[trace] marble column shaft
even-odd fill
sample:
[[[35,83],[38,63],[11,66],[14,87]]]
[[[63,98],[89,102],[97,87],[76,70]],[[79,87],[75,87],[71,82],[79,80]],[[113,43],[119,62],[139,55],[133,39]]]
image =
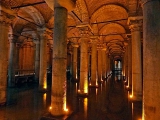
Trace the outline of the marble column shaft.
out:
[[[8,38],[9,26],[11,23],[11,21],[6,17],[6,13],[0,10],[0,15],[1,13],[0,20],[0,31],[1,29],[0,36],[0,104],[2,104],[6,103],[6,94],[7,90],[6,92],[7,84],[7,73],[8,61],[7,63],[8,59],[8,49],[7,45],[8,43]]]
[[[107,52],[106,57],[106,77],[108,77],[109,73],[109,62],[110,64],[108,54]]]
[[[40,35],[40,64],[39,79],[39,90],[42,91],[46,91],[47,87],[47,56],[46,58],[47,52],[47,37],[45,32],[45,28],[44,28],[39,31]]]
[[[73,71],[72,69],[73,75],[73,81],[76,81],[78,78],[78,49],[79,45],[77,44],[72,45],[73,47],[73,60],[72,64],[74,65],[72,65]]]
[[[142,0],[143,14],[143,120],[159,120],[160,118],[160,113],[159,115],[160,107],[160,13],[159,15],[160,8],[160,4],[159,0]]]
[[[131,98],[137,101],[141,101],[142,99],[142,68],[141,53],[141,40],[140,29],[142,25],[141,23],[133,23],[135,24],[131,24],[130,26],[132,38],[131,43],[132,41],[132,94],[133,98]],[[143,20],[135,20],[139,22]]]
[[[91,59],[91,81],[90,85],[93,86],[97,86],[98,85],[97,82],[97,40],[96,39],[92,39],[91,43],[92,43]]]
[[[106,53],[106,48],[103,48],[102,51],[102,79],[105,80],[106,78],[106,56],[107,58]]]
[[[63,7],[55,7],[54,10],[54,28],[53,51],[52,69],[52,86],[51,101],[51,105],[52,109],[51,110],[51,114],[56,116],[61,115],[63,115],[66,109],[66,92],[67,88],[66,79],[67,59],[67,35],[66,37],[67,31],[67,9]]]
[[[130,39],[128,42],[128,87],[131,88],[132,86],[132,44]]]
[[[88,26],[83,26],[79,28],[81,33],[81,37],[80,41],[81,39],[80,46],[80,77],[79,88],[78,93],[81,95],[88,95],[88,43],[89,39],[88,30],[89,30]]]
[[[40,43],[41,42],[37,41],[36,41],[35,45],[36,43],[35,54],[35,81],[38,82],[39,80],[40,64]]]
[[[8,68],[8,87],[14,87],[15,85],[15,72],[16,62],[15,64],[16,60],[15,62],[16,58],[16,55],[15,57],[16,53],[16,39],[18,39],[18,38],[10,34],[9,37],[10,44],[9,53],[9,61],[8,65],[9,63]]]
[[[102,78],[102,48],[99,48],[98,51],[98,82],[101,82]]]
[[[126,46],[125,55],[125,62],[124,60],[125,64],[124,62],[125,66],[124,65],[125,68],[124,75],[126,80],[127,80],[128,74],[128,45]]]

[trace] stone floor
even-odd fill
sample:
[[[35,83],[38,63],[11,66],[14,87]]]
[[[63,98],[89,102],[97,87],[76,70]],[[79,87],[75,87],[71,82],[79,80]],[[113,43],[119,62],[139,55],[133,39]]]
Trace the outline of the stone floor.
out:
[[[125,88],[123,80],[119,79],[119,77],[115,76],[111,76],[105,81],[101,84],[100,84],[98,88],[89,88],[89,95],[87,98],[77,97],[77,89],[78,83],[73,83],[69,81],[68,80],[67,101],[67,106],[69,110],[73,111],[73,113],[69,118],[68,116],[67,120],[141,120],[142,112],[142,103],[140,102],[131,102],[128,98],[129,93],[128,92]],[[0,120],[40,120],[47,112],[48,114],[50,103],[50,92],[44,93],[42,93],[38,92],[38,89],[36,84],[24,84],[23,85],[16,88],[12,88],[8,89],[7,104],[6,106],[0,106]]]

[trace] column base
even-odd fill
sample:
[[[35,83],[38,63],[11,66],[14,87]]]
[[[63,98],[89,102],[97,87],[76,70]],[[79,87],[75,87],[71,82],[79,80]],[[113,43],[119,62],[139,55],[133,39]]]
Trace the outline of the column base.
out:
[[[46,93],[48,90],[49,89],[39,88],[38,87],[38,91],[42,93]]]
[[[89,85],[90,88],[98,88],[100,86],[96,85]]]
[[[88,97],[88,93],[82,93],[78,92],[77,96],[80,97],[85,97],[83,98]]]
[[[64,115],[55,116],[50,113],[47,113],[40,118],[40,120],[66,120],[70,118],[72,116],[73,112],[74,111],[67,111],[69,112],[65,112]]]
[[[125,88],[127,91],[131,91],[133,89],[131,87],[125,86]]]
[[[134,102],[142,101],[142,97],[133,96],[129,98],[129,101]]]

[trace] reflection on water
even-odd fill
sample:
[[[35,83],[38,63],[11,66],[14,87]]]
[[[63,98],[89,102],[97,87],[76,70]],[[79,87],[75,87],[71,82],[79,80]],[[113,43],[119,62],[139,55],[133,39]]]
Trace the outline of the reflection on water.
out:
[[[86,114],[86,110],[83,110],[83,104],[82,104],[86,98],[79,98],[79,101],[77,106],[78,111],[75,111],[75,112],[71,117],[69,120],[139,120],[140,117],[141,119],[141,111],[142,109],[140,105],[143,103],[134,103],[130,101],[128,101],[128,91],[123,88],[125,88],[123,79],[122,75],[120,71],[118,71],[104,82],[100,84],[98,88],[89,88],[88,105],[89,106],[85,108],[89,108],[88,109]],[[132,109],[132,104],[135,104],[134,109]],[[86,116],[87,113],[87,118]]]
[[[92,88],[92,87],[88,89],[89,95],[85,98],[81,97],[77,97],[78,83],[73,83],[69,81],[68,80],[67,87],[67,98],[66,100],[67,104],[67,108],[72,111],[73,111],[73,115],[67,120],[137,120],[141,119],[142,109],[142,103],[140,102],[134,102],[128,101],[129,93],[128,91],[124,89],[124,82],[122,78],[121,72],[115,72],[115,74],[111,76],[105,81],[102,82],[104,83],[100,83],[98,88]],[[41,116],[45,114],[48,110],[50,105],[50,92],[44,93],[39,93],[37,87],[29,87],[25,89],[23,88],[13,88],[8,91],[7,101],[8,105],[8,106],[4,107],[0,107],[0,120],[39,120]]]

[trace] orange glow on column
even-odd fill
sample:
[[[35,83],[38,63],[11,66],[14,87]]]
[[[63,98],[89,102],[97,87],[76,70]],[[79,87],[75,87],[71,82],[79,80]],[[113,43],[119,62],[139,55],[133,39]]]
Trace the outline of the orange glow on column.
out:
[[[84,117],[87,118],[88,105],[88,98],[84,98]]]
[[[53,108],[50,106],[49,109],[50,110]]]
[[[47,89],[47,80],[45,75],[43,83],[43,89]]]
[[[76,79],[78,79],[77,70],[76,68]]]
[[[65,80],[65,85],[63,98],[63,110],[66,112],[68,112],[67,106],[66,95],[67,88],[66,87],[66,82]]]
[[[83,90],[84,88],[84,93],[88,93],[88,80],[85,80],[84,83],[84,87]]]

